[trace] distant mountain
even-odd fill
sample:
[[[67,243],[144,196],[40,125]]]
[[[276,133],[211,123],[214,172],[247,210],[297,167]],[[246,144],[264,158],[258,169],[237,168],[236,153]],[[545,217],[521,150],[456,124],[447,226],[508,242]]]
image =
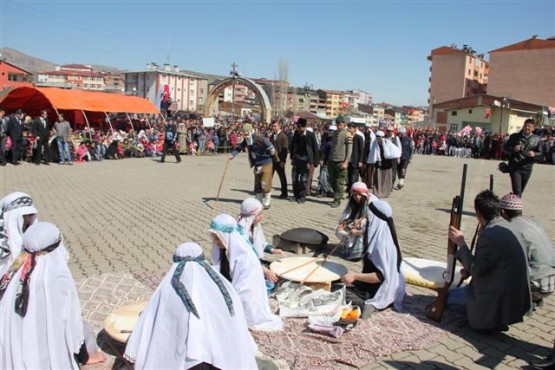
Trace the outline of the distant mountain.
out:
[[[1,58],[6,60],[7,62],[15,65],[34,74],[40,71],[46,71],[55,69],[55,64],[38,58],[33,57],[18,51],[14,49],[5,47],[6,48],[0,48]]]
[[[13,64],[36,75],[39,71],[50,71],[54,70],[57,64],[38,58],[26,54],[11,48],[6,47],[4,48],[0,48],[1,58],[4,59],[8,62]],[[118,68],[110,66],[98,65],[91,65],[94,71],[98,71],[121,72]],[[88,64],[80,61],[81,62],[75,62],[75,64]],[[63,63],[66,64],[72,64],[74,63]]]

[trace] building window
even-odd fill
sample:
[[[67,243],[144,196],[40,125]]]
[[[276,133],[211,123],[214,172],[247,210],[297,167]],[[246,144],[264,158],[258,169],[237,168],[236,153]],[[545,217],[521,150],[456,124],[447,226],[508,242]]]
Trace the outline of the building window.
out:
[[[469,109],[468,112],[470,114],[472,114],[473,110],[472,112],[472,109]]]
[[[450,131],[458,131],[458,124],[454,123],[450,124]]]
[[[457,116],[458,111],[457,113],[457,111],[452,111],[451,114],[451,116]]]

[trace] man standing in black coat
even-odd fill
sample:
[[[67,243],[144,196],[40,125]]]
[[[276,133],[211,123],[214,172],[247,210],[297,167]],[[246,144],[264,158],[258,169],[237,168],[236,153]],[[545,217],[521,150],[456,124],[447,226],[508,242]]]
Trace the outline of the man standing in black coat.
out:
[[[400,161],[397,166],[397,176],[399,180],[397,187],[398,191],[403,188],[407,169],[411,159],[412,155],[412,139],[406,135],[406,127],[401,127],[398,132],[398,136],[401,148],[401,154]]]
[[[34,133],[36,140],[36,145],[35,164],[40,165],[42,155],[44,150],[44,164],[49,165],[50,158],[49,143],[50,136],[51,130],[47,118],[48,114],[46,110],[42,110],[39,116],[34,119],[32,126],[32,132]]]
[[[355,122],[350,121],[347,125],[349,132],[352,137],[352,152],[349,161],[347,177],[347,188],[346,192],[349,193],[353,184],[359,181],[359,177],[363,162],[364,152],[364,136],[359,130]]]
[[[307,121],[303,118],[299,118],[297,122],[297,129],[292,138],[290,150],[290,157],[292,161],[292,176],[294,197],[298,204],[306,202],[306,194],[308,185],[308,174],[310,169],[315,167],[319,162],[319,156],[318,145],[314,133],[306,129],[307,125]]]
[[[15,165],[19,165],[20,152],[22,144],[23,138],[23,118],[24,114],[22,110],[18,110],[10,116],[8,121],[7,136],[9,136],[11,140],[12,146],[12,163]]]
[[[286,134],[282,131],[280,120],[274,120],[272,125],[273,133],[270,140],[274,147],[276,152],[276,156],[274,157],[273,168],[273,173],[277,172],[280,180],[281,190],[280,199],[287,199],[288,196],[287,181],[285,170],[286,163],[288,151],[288,138]]]
[[[527,119],[524,124],[520,132],[511,134],[507,142],[504,146],[504,151],[510,155],[509,160],[510,175],[512,188],[512,193],[521,197],[531,175],[533,165],[537,156],[541,155],[540,138],[533,133],[535,128],[535,121],[532,119]]]
[[[170,148],[174,154],[176,158],[176,162],[179,163],[181,162],[180,154],[175,145],[177,137],[177,127],[172,118],[166,124],[165,130],[164,141],[164,145],[160,163],[164,163],[166,155]]]

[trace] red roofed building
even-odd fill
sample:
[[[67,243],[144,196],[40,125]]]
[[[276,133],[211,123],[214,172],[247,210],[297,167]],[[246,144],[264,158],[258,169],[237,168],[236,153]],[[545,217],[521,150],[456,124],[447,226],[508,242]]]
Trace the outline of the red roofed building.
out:
[[[32,81],[32,74],[28,71],[21,68],[4,60],[0,60],[0,91],[8,88],[27,87],[25,86],[31,87],[33,86]]]
[[[491,70],[489,79],[488,94],[499,96],[504,96],[545,106],[555,107],[555,37],[544,40],[535,36],[529,39],[497,49],[490,51],[490,66]]]
[[[56,67],[56,71],[39,72],[37,85],[79,89],[86,90],[102,91],[105,90],[104,75],[98,72],[94,72],[91,66],[78,64],[70,64]]]

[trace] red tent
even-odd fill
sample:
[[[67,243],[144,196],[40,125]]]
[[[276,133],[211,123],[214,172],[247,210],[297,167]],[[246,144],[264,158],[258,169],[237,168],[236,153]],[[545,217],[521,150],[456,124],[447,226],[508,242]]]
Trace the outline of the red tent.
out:
[[[44,109],[57,112],[62,111],[76,124],[84,124],[88,120],[93,122],[104,121],[105,113],[116,113],[120,112],[146,114],[159,114],[159,110],[154,105],[144,98],[113,93],[97,92],[51,88],[19,87],[11,91],[0,100],[0,106],[9,112],[21,109],[28,115],[34,117],[39,115],[40,111]]]

